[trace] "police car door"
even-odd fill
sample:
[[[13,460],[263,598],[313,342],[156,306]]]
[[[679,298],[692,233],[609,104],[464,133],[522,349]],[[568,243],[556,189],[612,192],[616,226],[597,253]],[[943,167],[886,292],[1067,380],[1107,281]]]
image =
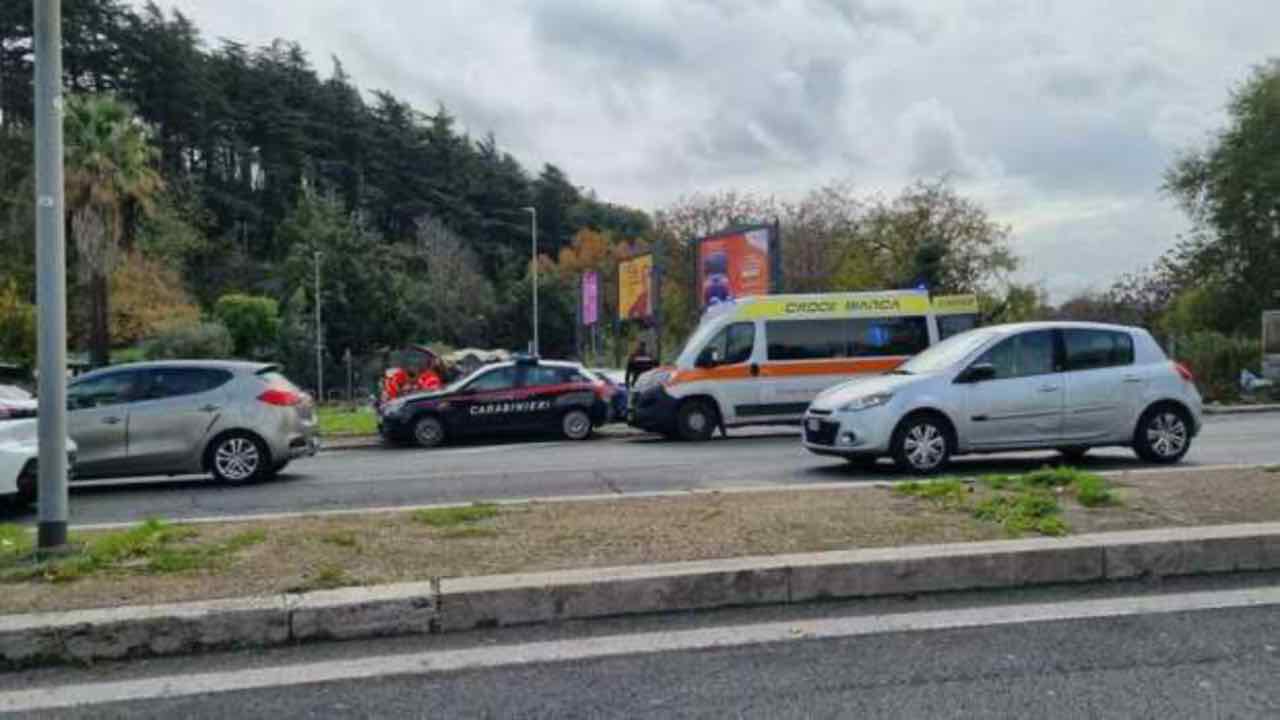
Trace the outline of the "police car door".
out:
[[[508,429],[519,422],[517,417],[513,419],[516,396],[518,392],[518,371],[513,364],[492,369],[471,381],[455,406],[461,415],[456,424],[463,432],[487,434]]]

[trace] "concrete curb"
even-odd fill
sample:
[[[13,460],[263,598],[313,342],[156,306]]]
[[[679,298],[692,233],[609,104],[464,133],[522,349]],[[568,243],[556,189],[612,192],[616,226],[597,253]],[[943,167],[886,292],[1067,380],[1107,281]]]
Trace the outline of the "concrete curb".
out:
[[[1258,404],[1254,405],[1235,405],[1231,406],[1213,405],[1208,405],[1204,406],[1203,411],[1206,415],[1224,415],[1265,413],[1280,412],[1280,404]]]
[[[500,576],[442,579],[416,583],[181,604],[24,615],[0,616],[0,662],[11,668],[321,641],[450,632],[474,629],[637,614],[808,602],[812,601],[1231,572],[1280,569],[1280,522],[1123,532],[1065,537],[874,549]]]

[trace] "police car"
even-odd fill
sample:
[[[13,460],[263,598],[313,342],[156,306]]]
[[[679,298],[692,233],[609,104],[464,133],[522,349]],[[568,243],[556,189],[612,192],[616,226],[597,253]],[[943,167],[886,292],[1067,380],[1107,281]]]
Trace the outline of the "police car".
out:
[[[541,360],[537,358],[521,358],[512,361],[488,365],[438,391],[412,394],[379,406],[379,430],[384,439],[397,444],[414,444],[428,448],[436,447],[451,439],[466,436],[489,436],[514,433],[556,432],[571,440],[587,440],[595,427],[609,422],[611,397],[614,391],[606,382],[576,363]]]

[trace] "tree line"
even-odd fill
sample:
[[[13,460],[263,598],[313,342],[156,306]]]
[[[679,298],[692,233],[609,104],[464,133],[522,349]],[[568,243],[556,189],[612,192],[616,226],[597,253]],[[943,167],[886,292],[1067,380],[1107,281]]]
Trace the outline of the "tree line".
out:
[[[504,301],[529,267],[529,207],[537,207],[540,247],[554,255],[582,227],[639,236],[651,227],[647,213],[601,201],[552,164],[530,173],[490,135],[471,138],[443,105],[426,112],[389,92],[363,93],[335,59],[323,77],[299,45],[281,40],[257,49],[229,39],[208,47],[190,18],[149,3],[138,9],[119,0],[66,0],[63,5],[71,294],[73,343],[92,350],[94,363],[106,363],[111,349],[135,342],[146,299],[111,292],[125,275],[153,277],[183,317],[194,308],[210,311],[224,295],[240,293],[278,299],[282,336],[301,332],[314,307],[304,267],[320,252],[328,323],[325,342],[331,357],[424,337],[447,342],[521,346],[526,332],[522,309]],[[0,13],[0,270],[18,296],[30,296],[33,283],[33,217],[31,205],[32,57],[31,3],[4,3]],[[462,284],[479,282],[484,288],[463,295],[476,306],[459,314],[458,296],[436,295],[424,278],[450,263]],[[270,351],[295,356],[298,349],[285,345]]]

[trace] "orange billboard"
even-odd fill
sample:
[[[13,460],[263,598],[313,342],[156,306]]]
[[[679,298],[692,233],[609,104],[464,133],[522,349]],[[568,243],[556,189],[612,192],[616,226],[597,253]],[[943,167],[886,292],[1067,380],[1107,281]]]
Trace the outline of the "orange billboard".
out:
[[[652,316],[651,287],[651,279],[653,263],[653,255],[647,254],[634,257],[619,263],[619,301],[618,308],[620,318],[624,320],[633,319],[643,319]]]
[[[770,248],[773,228],[769,225],[703,238],[698,245],[698,283],[703,305],[708,306],[745,297],[770,294],[772,274]]]

